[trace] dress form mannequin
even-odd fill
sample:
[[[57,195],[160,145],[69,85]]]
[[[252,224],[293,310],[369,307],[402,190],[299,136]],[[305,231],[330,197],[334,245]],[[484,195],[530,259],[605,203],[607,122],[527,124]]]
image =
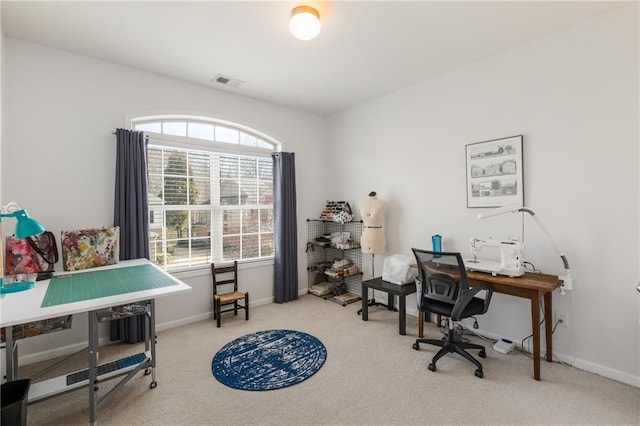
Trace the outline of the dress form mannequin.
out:
[[[375,254],[383,254],[386,249],[386,242],[383,227],[386,204],[378,198],[376,192],[371,191],[367,199],[363,200],[359,205],[364,226],[361,238],[361,249],[362,253]]]
[[[360,210],[364,227],[360,241],[361,245],[361,252],[373,255],[371,260],[371,271],[372,277],[375,276],[374,270],[375,258],[375,254],[383,254],[386,250],[386,241],[383,228],[384,222],[384,215],[386,208],[386,204],[377,197],[377,192],[373,191],[369,193],[368,198],[359,203]],[[387,305],[375,301],[375,290],[374,297],[368,301],[368,306],[384,306],[391,310],[395,310],[392,306],[391,302]],[[357,312],[361,315],[362,308]]]

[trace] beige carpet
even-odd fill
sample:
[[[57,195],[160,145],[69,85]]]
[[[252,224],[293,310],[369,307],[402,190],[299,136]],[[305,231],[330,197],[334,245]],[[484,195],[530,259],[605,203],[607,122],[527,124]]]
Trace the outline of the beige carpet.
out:
[[[368,322],[363,322],[356,313],[360,305],[354,304],[344,307],[308,294],[296,301],[280,305],[272,304],[253,308],[250,321],[227,314],[220,329],[210,320],[158,333],[157,358],[157,389],[149,389],[150,377],[139,374],[98,409],[98,423],[104,425],[134,425],[269,424],[289,425],[322,424],[400,425],[427,424],[611,425],[618,424],[638,425],[640,421],[640,389],[557,363],[542,363],[542,382],[532,380],[533,362],[526,354],[516,351],[506,355],[495,352],[487,343],[487,357],[483,362],[485,377],[475,378],[473,365],[453,353],[439,361],[437,373],[426,370],[426,365],[437,349],[424,344],[417,352],[410,347],[417,335],[416,319],[409,316],[406,336],[398,335],[397,314],[379,307],[371,308]],[[316,374],[299,384],[283,389],[259,392],[234,390],[221,384],[211,374],[211,359],[223,345],[240,336],[255,331],[276,328],[296,329],[312,334],[321,340],[327,348],[327,361]],[[79,425],[88,423],[88,391],[82,390],[28,406],[29,425]],[[141,349],[134,346],[117,344],[101,348],[101,363]],[[439,338],[442,333],[432,325],[425,327],[426,336]],[[111,381],[101,385],[101,394],[114,385]],[[35,366],[25,366],[22,372],[32,371]]]

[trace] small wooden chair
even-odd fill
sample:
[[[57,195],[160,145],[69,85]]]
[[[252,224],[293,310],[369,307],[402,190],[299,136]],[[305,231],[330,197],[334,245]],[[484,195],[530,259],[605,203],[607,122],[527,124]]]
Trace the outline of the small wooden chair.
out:
[[[245,309],[245,320],[249,320],[249,293],[238,291],[238,270],[237,261],[234,261],[233,266],[216,267],[214,263],[211,264],[213,283],[213,287],[214,317],[217,321],[217,327],[221,327],[221,313],[233,311],[236,316],[239,309]],[[233,291],[224,293],[218,291],[218,286],[229,286],[233,284]],[[232,278],[221,279],[217,276],[230,273],[233,274]],[[233,308],[222,310],[222,306],[233,304]],[[237,303],[241,300],[244,300],[244,305]]]

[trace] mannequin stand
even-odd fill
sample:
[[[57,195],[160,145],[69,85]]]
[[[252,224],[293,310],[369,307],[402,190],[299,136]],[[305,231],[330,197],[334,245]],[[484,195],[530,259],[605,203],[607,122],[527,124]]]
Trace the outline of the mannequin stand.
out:
[[[375,300],[375,290],[373,290],[373,296],[370,300],[369,298],[367,303],[368,307],[381,306],[385,307],[391,311],[398,311],[391,303],[387,304],[380,303]],[[372,278],[375,278],[374,268],[374,264],[375,254],[372,254],[372,269],[371,267],[372,274]],[[357,312],[358,315],[361,315],[363,309],[359,309]],[[393,295],[389,294],[389,301],[393,300]],[[368,293],[367,296],[368,298]]]

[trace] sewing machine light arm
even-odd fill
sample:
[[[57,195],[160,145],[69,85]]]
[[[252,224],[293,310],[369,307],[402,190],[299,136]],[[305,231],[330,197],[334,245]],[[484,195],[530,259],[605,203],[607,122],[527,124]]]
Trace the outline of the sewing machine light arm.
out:
[[[551,244],[557,253],[563,261],[565,269],[569,269],[568,261],[563,253],[559,249],[553,240],[551,236],[545,227],[532,210],[526,208],[522,208],[518,211],[529,213],[549,240]]]
[[[568,261],[564,253],[562,253],[555,243],[550,234],[536,215],[532,210],[526,208],[522,208],[518,211],[529,213],[549,240],[551,244],[557,253],[560,257],[563,263],[565,271],[564,275],[559,276],[559,278],[563,283],[561,287],[561,294],[566,290],[572,290],[572,285],[570,269]]]
[[[554,249],[560,257],[563,263],[565,271],[564,275],[559,276],[559,278],[563,283],[561,287],[561,294],[564,294],[564,290],[572,290],[572,282],[569,264],[567,258],[558,248],[550,234],[532,210],[518,205],[510,205],[492,210],[491,211],[478,214],[477,218],[482,219],[508,213],[526,212],[531,216],[543,232],[547,237]]]

